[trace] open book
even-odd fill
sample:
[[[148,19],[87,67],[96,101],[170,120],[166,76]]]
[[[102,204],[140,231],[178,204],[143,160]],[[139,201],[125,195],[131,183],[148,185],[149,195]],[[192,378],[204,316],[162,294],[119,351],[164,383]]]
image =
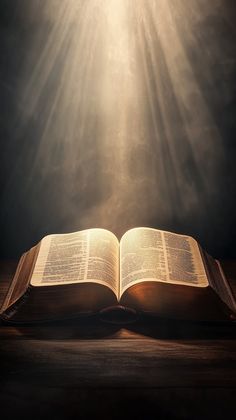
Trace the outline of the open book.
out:
[[[93,229],[67,234],[48,235],[21,257],[15,274],[1,309],[1,318],[9,321],[20,322],[29,322],[88,315],[96,313],[109,314],[125,311],[132,313],[144,313],[153,314],[163,317],[196,320],[223,320],[232,318],[236,312],[235,299],[219,263],[202,250],[199,244],[192,237],[149,228],[135,228],[126,232],[119,242],[115,235],[105,229]]]

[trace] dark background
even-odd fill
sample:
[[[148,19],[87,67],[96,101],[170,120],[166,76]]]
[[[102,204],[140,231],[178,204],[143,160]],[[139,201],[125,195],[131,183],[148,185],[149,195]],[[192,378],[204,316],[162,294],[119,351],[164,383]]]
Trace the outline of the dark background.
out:
[[[0,42],[1,46],[0,71],[1,100],[0,127],[0,244],[2,257],[15,257],[32,246],[48,233],[68,232],[93,227],[109,228],[119,237],[128,229],[135,226],[149,226],[192,235],[215,257],[236,258],[235,226],[236,182],[235,138],[236,130],[236,4],[229,0],[113,1],[109,7],[107,1],[0,0]]]

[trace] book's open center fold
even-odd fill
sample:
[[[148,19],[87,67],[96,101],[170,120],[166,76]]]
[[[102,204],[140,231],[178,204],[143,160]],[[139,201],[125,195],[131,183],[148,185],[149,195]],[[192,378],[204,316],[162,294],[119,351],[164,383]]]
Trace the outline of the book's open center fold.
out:
[[[191,237],[149,228],[135,228],[126,232],[119,242],[115,235],[105,229],[91,229],[68,234],[50,235],[43,238],[40,243],[25,254],[21,259],[1,311],[3,318],[9,319],[34,321],[48,319],[57,319],[81,314],[100,313],[103,318],[114,320],[134,319],[137,313],[148,313],[166,317],[189,319],[217,319],[236,311],[235,300],[226,281],[214,259],[202,251],[198,243]]]

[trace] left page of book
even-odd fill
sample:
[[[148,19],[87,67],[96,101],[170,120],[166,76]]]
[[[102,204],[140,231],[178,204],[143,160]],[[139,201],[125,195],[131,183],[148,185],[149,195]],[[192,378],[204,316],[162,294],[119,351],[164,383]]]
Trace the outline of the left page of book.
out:
[[[119,287],[119,244],[117,238],[109,231],[102,229],[90,229],[82,231],[66,234],[48,235],[42,239],[38,256],[30,282],[34,286],[45,286],[75,283],[95,282],[107,286],[117,295]]]

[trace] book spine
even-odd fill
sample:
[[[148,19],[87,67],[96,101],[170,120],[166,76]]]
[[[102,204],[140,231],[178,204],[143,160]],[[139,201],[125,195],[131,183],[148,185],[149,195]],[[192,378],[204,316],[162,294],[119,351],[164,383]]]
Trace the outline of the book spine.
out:
[[[124,324],[136,322],[139,317],[139,314],[135,309],[128,307],[120,305],[113,305],[115,306],[110,306],[100,310],[99,315],[100,320],[104,322],[115,324]]]
[[[26,253],[24,253],[21,257],[17,266],[17,268],[13,278],[10,284],[6,295],[2,305],[1,308],[1,312],[4,313],[8,307],[15,288],[16,287],[19,276],[20,273],[23,266],[24,258],[25,260]]]
[[[9,321],[14,320],[15,317],[21,307],[25,304],[28,299],[32,288],[29,286],[26,291],[20,298],[19,300],[18,300],[9,307],[2,313],[1,312],[0,319],[1,319],[6,322]]]
[[[215,260],[219,269],[219,271],[221,275],[222,282],[227,293],[226,292],[227,298],[227,305],[232,309],[234,313],[232,316],[235,320],[236,318],[236,301],[230,286],[225,276],[224,272],[220,263],[218,260]]]
[[[205,267],[207,270],[208,278],[210,285],[224,303],[227,307],[230,313],[230,318],[235,320],[236,308],[236,302],[233,294],[229,284],[226,278],[222,268],[220,262],[212,257],[206,252],[204,252],[204,259]]]

